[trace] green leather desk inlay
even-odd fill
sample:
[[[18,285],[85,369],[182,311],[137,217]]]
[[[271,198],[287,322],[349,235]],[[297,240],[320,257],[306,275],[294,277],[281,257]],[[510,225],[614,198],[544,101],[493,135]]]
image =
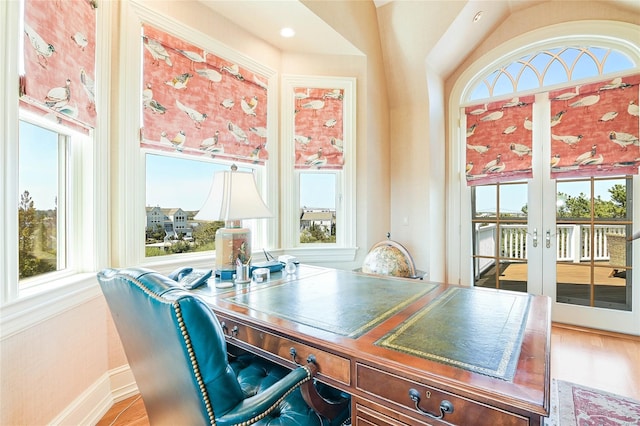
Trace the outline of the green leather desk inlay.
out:
[[[338,271],[336,275],[328,278],[323,274],[290,281],[267,287],[254,287],[244,294],[232,296],[228,300],[256,311],[265,313],[340,335],[355,338],[361,335],[435,288],[438,285],[415,280],[394,280],[350,273],[343,274]]]
[[[530,295],[505,292],[497,292],[455,287],[447,290],[431,303],[378,341],[377,345],[508,381],[512,380],[517,366],[525,323],[531,299]]]

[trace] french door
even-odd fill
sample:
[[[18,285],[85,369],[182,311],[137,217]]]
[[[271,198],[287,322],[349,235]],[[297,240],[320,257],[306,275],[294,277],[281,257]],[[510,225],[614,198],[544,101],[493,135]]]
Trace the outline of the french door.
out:
[[[477,186],[471,192],[473,236],[474,285],[548,295],[553,303],[553,321],[639,335],[638,304],[638,273],[634,274],[635,243],[626,240],[638,227],[634,225],[633,198],[638,199],[637,178],[622,176],[617,177],[556,180],[539,178],[526,181]]]

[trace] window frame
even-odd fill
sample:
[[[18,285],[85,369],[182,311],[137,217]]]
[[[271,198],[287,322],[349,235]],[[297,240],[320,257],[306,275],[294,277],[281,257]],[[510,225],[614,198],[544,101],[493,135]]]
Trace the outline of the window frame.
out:
[[[282,233],[282,249],[288,253],[295,255],[300,261],[315,262],[334,262],[351,261],[355,258],[356,224],[355,200],[356,194],[355,178],[356,174],[356,113],[355,109],[356,89],[356,78],[291,75],[283,75],[282,80],[281,110],[282,130],[281,182],[282,204],[283,210],[281,215]],[[343,106],[344,140],[344,164],[342,170],[326,170],[336,174],[336,216],[339,221],[337,227],[336,243],[300,244],[299,216],[300,200],[300,184],[299,175],[306,170],[295,170],[293,158],[295,158],[294,130],[295,100],[293,95],[294,88],[306,87],[344,90]],[[309,172],[319,172],[315,168]]]
[[[81,137],[65,127],[60,129],[42,117],[33,118],[19,107],[19,59],[23,53],[21,43],[16,43],[16,37],[6,36],[0,44],[0,76],[4,78],[0,90],[4,112],[0,117],[0,133],[5,141],[19,141],[19,120],[25,119],[46,128],[53,128],[56,132],[70,135],[68,165],[69,209],[67,213],[67,264],[65,269],[34,277],[24,288],[20,288],[18,274],[18,217],[19,181],[18,160],[19,148],[17,143],[5,143],[0,149],[0,163],[2,167],[3,189],[0,201],[3,217],[0,242],[0,295],[0,327],[3,339],[20,332],[29,327],[97,297],[101,294],[95,278],[95,271],[108,264],[110,216],[108,211],[109,127],[99,122],[89,137]],[[109,84],[99,84],[110,80],[110,67],[101,65],[111,63],[112,17],[115,7],[111,2],[105,2],[97,9],[96,88],[96,110],[108,112]],[[21,24],[21,2],[0,2],[0,21],[6,24],[5,35],[18,34],[17,38],[22,41]]]
[[[57,275],[65,276],[72,272],[73,260],[77,257],[76,246],[69,241],[70,236],[76,234],[76,224],[69,213],[74,210],[74,206],[83,204],[77,187],[73,183],[73,175],[77,173],[72,163],[76,155],[81,155],[82,145],[91,143],[91,137],[80,134],[62,125],[54,123],[28,111],[19,109],[19,121],[51,132],[57,136],[57,199],[58,219],[56,224],[57,232],[57,263],[55,271],[21,279],[17,282],[20,290],[47,282]],[[22,195],[21,188],[18,195]]]

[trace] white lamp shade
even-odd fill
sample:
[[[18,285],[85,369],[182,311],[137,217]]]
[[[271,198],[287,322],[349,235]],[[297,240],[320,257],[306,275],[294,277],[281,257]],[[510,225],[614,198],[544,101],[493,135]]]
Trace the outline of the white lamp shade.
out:
[[[215,220],[232,221],[245,219],[273,217],[271,213],[259,194],[252,172],[226,171],[219,171],[214,174],[213,181],[209,194],[203,206],[195,216],[196,220]]]

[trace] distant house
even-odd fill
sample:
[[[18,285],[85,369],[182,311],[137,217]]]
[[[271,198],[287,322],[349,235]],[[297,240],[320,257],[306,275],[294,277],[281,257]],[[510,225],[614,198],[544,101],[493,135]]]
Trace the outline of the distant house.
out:
[[[192,230],[187,220],[189,214],[180,208],[161,208],[158,206],[154,207],[146,207],[146,227],[148,231],[154,228],[158,225],[162,226],[165,232],[166,237],[171,238],[176,238],[180,235],[187,239],[192,238]]]
[[[301,231],[315,226],[323,228],[325,231],[330,232],[332,228],[332,225],[335,225],[336,217],[335,211],[326,209],[308,209],[305,208],[301,209],[300,226]]]

